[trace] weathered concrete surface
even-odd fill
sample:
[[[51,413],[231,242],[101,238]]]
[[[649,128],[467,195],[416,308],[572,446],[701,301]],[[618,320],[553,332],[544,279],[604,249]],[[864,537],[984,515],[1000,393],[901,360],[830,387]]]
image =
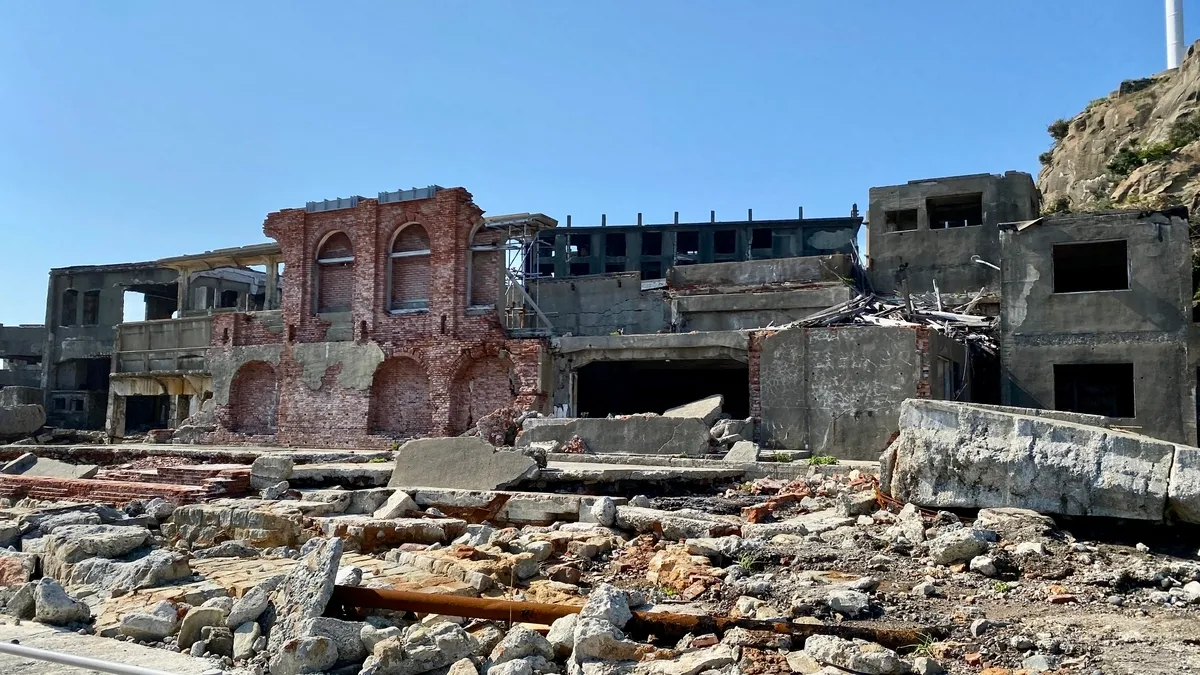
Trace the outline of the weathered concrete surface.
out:
[[[668,283],[671,288],[682,292],[691,288],[714,288],[726,292],[730,289],[754,288],[784,284],[805,284],[840,281],[853,275],[853,264],[850,256],[843,254],[820,256],[807,256],[765,260],[673,266],[668,270]]]
[[[494,513],[488,520],[497,524],[526,525],[549,525],[558,521],[575,521],[601,497],[570,494],[559,494],[535,492],[477,491],[425,488],[414,491],[410,496],[421,509],[433,507],[452,517],[459,514]],[[627,499],[618,497],[611,500],[617,505],[624,505]],[[496,504],[501,504],[497,511]]]
[[[1167,503],[1168,484],[1176,446],[1143,436],[1029,414],[1021,409],[1004,409],[941,401],[910,399],[901,406],[900,434],[881,459],[884,490],[903,501],[934,508],[979,508],[1009,506],[1027,508],[1042,513],[1097,516],[1160,521]]]
[[[517,442],[520,447],[534,442],[570,439],[574,435],[580,436],[590,450],[597,453],[667,455],[699,455],[708,452],[710,439],[709,426],[703,419],[632,415],[612,419],[590,418],[531,418],[524,423],[523,432]]]
[[[6,442],[27,437],[40,429],[46,422],[45,412],[41,405],[31,404],[0,406],[0,442]]]
[[[283,546],[296,547],[308,540],[310,535],[305,529],[306,519],[294,506],[284,503],[271,503],[258,500],[245,499],[241,500],[225,500],[179,507],[173,512],[170,521],[161,525],[162,535],[171,541],[181,540],[194,548],[205,548],[226,540],[241,540],[260,548]]]
[[[0,467],[0,473],[4,474],[30,476],[82,479],[93,478],[98,472],[99,467],[95,465],[83,464],[73,464],[53,459],[37,456],[32,453],[27,453]]]
[[[760,382],[762,412],[760,426],[761,442],[765,448],[809,449],[815,454],[827,454],[843,459],[876,459],[897,426],[901,401],[917,396],[926,368],[932,368],[935,348],[951,350],[945,355],[953,358],[952,348],[936,341],[936,337],[916,328],[857,326],[820,328],[793,328],[766,335],[761,339]]]
[[[720,395],[714,395],[666,410],[661,416],[671,418],[696,418],[703,419],[708,426],[712,425],[720,415],[724,401],[724,397]]]
[[[200,675],[212,670],[212,661],[172,651],[91,635],[79,635],[75,632],[30,622],[14,625],[10,622],[0,625],[0,640],[7,642],[15,640],[25,646],[134,666],[148,667],[180,675]],[[0,669],[7,675],[79,675],[80,669],[31,659],[0,654]]]
[[[307,464],[295,466],[288,480],[290,486],[298,488],[311,487],[343,486],[352,489],[386,486],[393,472],[393,466],[389,463],[369,463],[355,462],[349,463]]]
[[[1193,523],[1200,523],[1200,449],[1186,446],[1176,446],[1168,489],[1168,508],[1170,515],[1183,521]]]
[[[477,437],[415,439],[405,443],[396,454],[395,467],[388,487],[408,488],[415,487],[435,487],[465,489],[496,489],[512,485],[525,479],[536,477],[538,470],[535,460],[517,452],[497,452],[495,448]]]

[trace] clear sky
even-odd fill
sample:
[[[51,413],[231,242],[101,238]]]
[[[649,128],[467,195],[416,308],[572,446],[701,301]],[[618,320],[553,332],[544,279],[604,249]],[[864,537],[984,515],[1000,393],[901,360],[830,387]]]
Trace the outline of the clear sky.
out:
[[[750,206],[758,218],[791,217],[802,204],[808,217],[846,215],[855,201],[865,211],[868,187],[939,175],[1038,169],[1037,156],[1051,145],[1044,127],[1110,92],[1124,79],[1148,76],[1165,68],[1163,4],[1156,0],[920,0],[855,0],[455,2],[148,1],[66,2],[43,0],[0,4],[0,323],[42,323],[49,267],[136,261],[263,241],[264,214],[312,200],[432,184],[467,187],[489,214],[535,210],[580,224],[633,222],[640,210],[648,222],[668,221],[677,209],[683,219],[739,219]],[[1200,37],[1200,3],[1190,3],[1186,36]]]

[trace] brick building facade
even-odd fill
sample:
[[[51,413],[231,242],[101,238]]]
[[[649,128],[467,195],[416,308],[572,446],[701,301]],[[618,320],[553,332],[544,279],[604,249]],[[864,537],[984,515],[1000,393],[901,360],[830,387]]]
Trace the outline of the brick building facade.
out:
[[[279,243],[287,276],[278,318],[264,312],[215,315],[210,353],[218,427],[213,442],[276,441],[282,445],[384,447],[399,438],[433,434],[458,434],[472,427],[482,415],[512,404],[541,411],[547,404],[539,378],[547,347],[543,339],[511,339],[502,326],[496,302],[503,297],[503,231],[489,229],[465,188],[434,190],[429,197],[399,201],[356,198],[330,208],[289,208],[266,216],[263,232]]]

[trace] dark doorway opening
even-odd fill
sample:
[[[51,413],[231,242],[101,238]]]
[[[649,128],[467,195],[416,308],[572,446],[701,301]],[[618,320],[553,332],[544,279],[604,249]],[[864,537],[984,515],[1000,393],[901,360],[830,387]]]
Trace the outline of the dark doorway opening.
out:
[[[749,417],[749,373],[747,364],[730,359],[707,360],[635,361],[599,362],[586,365],[578,371],[577,396],[579,415],[593,418],[624,414],[657,413],[716,394],[724,396],[723,410],[735,418],[743,419]]]
[[[158,395],[156,396],[130,396],[126,398],[125,418],[125,426],[126,434],[144,433],[149,430],[169,428],[170,395]]]
[[[1135,417],[1134,396],[1134,375],[1133,364],[1054,364],[1055,398],[1055,410],[1127,418]]]

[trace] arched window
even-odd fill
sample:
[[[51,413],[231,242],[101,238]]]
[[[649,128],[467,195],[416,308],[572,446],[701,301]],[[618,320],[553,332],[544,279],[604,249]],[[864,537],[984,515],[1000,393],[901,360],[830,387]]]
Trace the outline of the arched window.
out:
[[[328,234],[318,246],[314,269],[315,307],[317,313],[343,312],[351,310],[354,285],[354,255],[352,242],[345,233],[339,231]]]
[[[468,306],[473,307],[496,307],[504,282],[504,268],[505,264],[504,245],[505,234],[502,230],[489,229],[481,224],[472,234],[468,254]]]
[[[275,433],[279,399],[279,383],[276,369],[271,365],[263,361],[251,361],[239,367],[230,386],[230,424],[233,431],[246,434],[267,435]]]
[[[430,265],[430,247],[427,232],[420,224],[411,223],[400,227],[394,236],[390,250],[388,282],[390,290],[389,295],[389,310],[394,312],[427,309],[429,305]]]

